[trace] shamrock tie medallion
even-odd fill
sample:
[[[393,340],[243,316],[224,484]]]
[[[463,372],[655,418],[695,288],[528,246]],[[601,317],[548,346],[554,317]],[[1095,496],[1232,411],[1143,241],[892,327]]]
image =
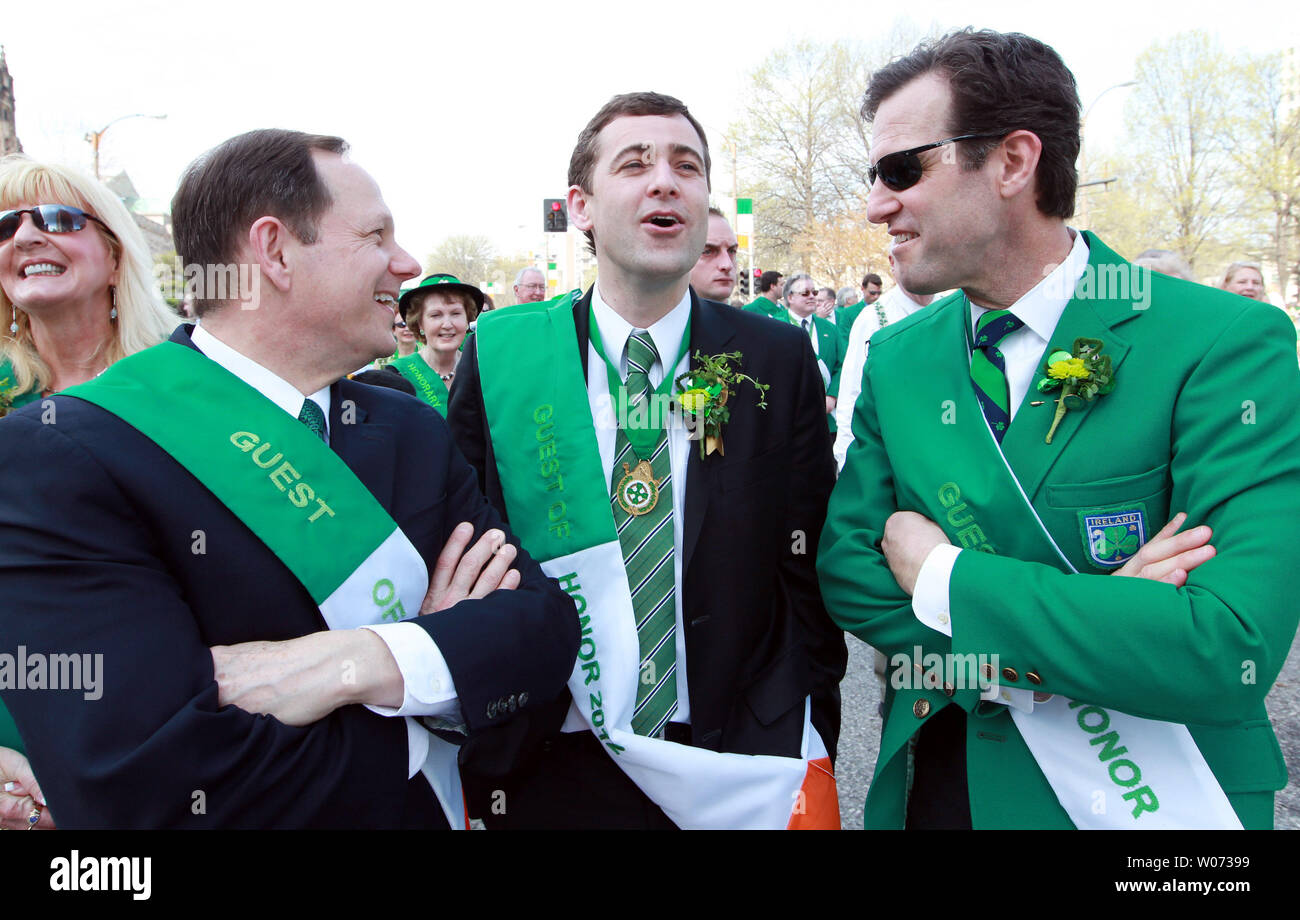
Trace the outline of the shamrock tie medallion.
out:
[[[628,515],[639,516],[652,511],[658,502],[661,480],[655,480],[651,464],[646,460],[641,460],[632,470],[627,463],[622,464],[625,474],[616,487],[615,494],[620,505]]]

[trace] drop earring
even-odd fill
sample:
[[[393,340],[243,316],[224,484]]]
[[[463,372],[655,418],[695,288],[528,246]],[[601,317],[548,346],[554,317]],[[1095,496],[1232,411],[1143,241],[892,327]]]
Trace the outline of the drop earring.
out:
[[[12,317],[11,324],[9,328],[11,335],[16,335],[19,329],[16,319],[16,307],[11,305]]]
[[[110,320],[114,321],[118,318],[116,288],[115,286],[110,288],[112,300],[112,307],[110,313]]]

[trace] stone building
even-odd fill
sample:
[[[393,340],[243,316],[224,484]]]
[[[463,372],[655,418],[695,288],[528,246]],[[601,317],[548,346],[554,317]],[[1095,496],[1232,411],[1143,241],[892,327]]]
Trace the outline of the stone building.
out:
[[[0,44],[0,156],[23,151],[16,133],[13,82],[7,67],[3,46]]]

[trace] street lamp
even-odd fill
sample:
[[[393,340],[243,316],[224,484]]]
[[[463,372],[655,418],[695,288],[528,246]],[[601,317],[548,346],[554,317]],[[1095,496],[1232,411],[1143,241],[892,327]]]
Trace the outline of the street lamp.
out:
[[[166,119],[168,115],[151,115],[139,113],[135,113],[115,118],[98,131],[92,131],[86,134],[84,139],[92,145],[94,173],[96,179],[100,179],[99,160],[99,153],[102,137],[112,125],[122,121],[134,118],[148,118],[160,120]]]
[[[1088,163],[1086,149],[1086,125],[1088,117],[1092,110],[1101,99],[1112,90],[1135,86],[1139,83],[1134,79],[1109,86],[1096,95],[1083,112],[1080,121],[1081,146],[1080,150],[1081,164],[1079,188],[1094,186],[1100,186],[1103,191],[1108,191],[1108,185],[1115,179],[1091,181],[1083,180],[1088,171]],[[1083,212],[1081,216],[1083,223],[1088,224],[1090,220],[1090,209],[1087,196],[1082,196],[1081,203]]]

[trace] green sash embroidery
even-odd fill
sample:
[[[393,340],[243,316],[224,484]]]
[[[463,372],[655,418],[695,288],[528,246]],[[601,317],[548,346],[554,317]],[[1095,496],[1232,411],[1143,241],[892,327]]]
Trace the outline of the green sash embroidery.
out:
[[[118,362],[98,377],[64,393],[101,406],[150,438],[193,474],[288,566],[320,605],[397,529],[391,517],[335,453],[307,428],[224,368],[192,349],[168,341]],[[184,386],[157,387],[158,380],[184,381]],[[377,587],[378,597],[390,593]]]
[[[448,390],[440,375],[427,364],[418,352],[403,358],[396,358],[390,364],[415,385],[418,395],[445,417],[449,398]]]

